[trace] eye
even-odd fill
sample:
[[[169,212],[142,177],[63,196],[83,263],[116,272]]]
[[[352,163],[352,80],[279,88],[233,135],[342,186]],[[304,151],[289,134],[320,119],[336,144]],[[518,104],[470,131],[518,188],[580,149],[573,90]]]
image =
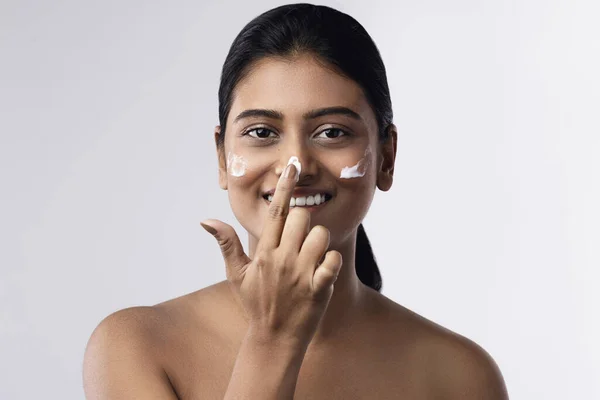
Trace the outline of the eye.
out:
[[[266,128],[262,127],[257,127],[259,128],[254,128],[246,131],[244,134],[250,136],[254,138],[264,139],[269,138],[269,133],[274,133],[274,132]],[[256,132],[256,134],[254,135],[250,133],[252,132]],[[272,136],[275,137],[277,136]]]
[[[340,129],[336,128],[332,128],[324,130],[318,136],[325,134],[327,139],[336,139],[343,136],[348,136],[350,135],[346,132]]]

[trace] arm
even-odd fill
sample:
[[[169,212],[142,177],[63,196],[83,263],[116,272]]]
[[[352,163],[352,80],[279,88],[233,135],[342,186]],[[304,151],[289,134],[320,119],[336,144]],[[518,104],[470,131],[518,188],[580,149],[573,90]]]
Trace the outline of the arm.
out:
[[[149,307],[136,307],[118,311],[105,318],[96,328],[89,339],[84,356],[83,377],[85,395],[88,400],[146,399],[177,400],[178,398],[171,386],[168,377],[157,361],[144,317],[153,312]]]
[[[229,400],[254,399],[275,400],[292,400],[301,366],[306,352],[306,347],[294,342],[282,340],[271,336],[258,334],[250,328],[241,345],[224,399]]]

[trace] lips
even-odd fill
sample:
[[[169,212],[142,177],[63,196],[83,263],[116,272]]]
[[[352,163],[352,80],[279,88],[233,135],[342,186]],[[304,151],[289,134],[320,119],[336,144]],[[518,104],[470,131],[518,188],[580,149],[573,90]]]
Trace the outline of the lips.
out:
[[[291,208],[299,207],[308,209],[312,211],[320,207],[329,202],[332,198],[332,196],[325,194],[319,194],[315,196],[297,197],[292,197],[289,204]],[[263,196],[263,197],[268,206],[271,204],[273,196],[269,195]]]
[[[295,187],[292,193],[292,196],[289,204],[291,208],[298,207],[305,208],[310,211],[318,210],[323,205],[328,202],[334,197],[330,190],[324,188],[310,187]],[[263,193],[263,198],[266,202],[269,206],[273,198],[273,194],[275,193],[275,188],[274,188]]]
[[[292,196],[290,200],[295,202],[299,199],[308,200],[309,205],[313,205],[309,202],[314,201],[317,206],[316,201],[320,204],[328,201],[331,200],[332,196],[328,194],[316,194],[318,195],[310,196]],[[272,195],[265,195],[262,197],[270,202],[272,201],[273,197]],[[303,205],[305,204],[301,204],[299,205]]]
[[[326,194],[329,198],[333,197],[330,191],[326,189],[322,188],[295,188],[291,196],[295,198],[299,197],[303,197],[314,196],[318,194]],[[275,191],[275,187],[263,193],[263,198],[267,198],[270,195],[274,195]]]

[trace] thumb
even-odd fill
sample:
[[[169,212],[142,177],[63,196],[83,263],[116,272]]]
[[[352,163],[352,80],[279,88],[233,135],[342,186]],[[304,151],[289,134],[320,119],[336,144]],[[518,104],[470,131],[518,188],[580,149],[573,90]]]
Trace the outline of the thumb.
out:
[[[239,277],[241,268],[250,262],[251,260],[245,253],[238,236],[233,227],[223,222],[213,219],[200,222],[201,226],[215,237],[218,243],[226,265],[227,279],[233,282]]]

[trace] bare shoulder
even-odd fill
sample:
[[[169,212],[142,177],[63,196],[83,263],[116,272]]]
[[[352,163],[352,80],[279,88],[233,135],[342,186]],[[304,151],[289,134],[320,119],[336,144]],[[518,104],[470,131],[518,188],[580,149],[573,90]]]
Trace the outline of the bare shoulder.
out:
[[[155,305],[132,307],[119,310],[105,317],[93,331],[86,347],[83,366],[83,376],[86,398],[180,398],[185,386],[181,381],[182,371],[188,371],[192,374],[198,372],[196,364],[186,361],[194,357],[202,359],[214,343],[208,340],[215,329],[209,318],[214,312],[206,305],[213,304],[211,298],[215,296],[215,285]]]
[[[94,330],[89,339],[85,350],[83,366],[83,377],[85,394],[87,399],[114,398],[128,396],[136,397],[174,399],[175,393],[160,362],[161,347],[157,346],[161,323],[161,312],[152,307],[133,307],[114,312],[102,320]]]
[[[108,350],[111,348],[120,347],[120,351],[137,352],[143,350],[143,352],[153,347],[154,342],[154,338],[158,333],[157,326],[160,326],[160,313],[153,307],[131,307],[114,312],[103,319],[93,331],[86,347],[86,361],[91,361],[91,358],[99,357],[107,355],[107,352],[100,353],[97,349]]]
[[[428,319],[405,307],[393,302],[388,299],[397,318],[392,319],[398,324],[398,329],[404,329],[409,335],[412,351],[412,359],[417,360],[419,370],[426,371],[429,387],[434,388],[436,395],[443,398],[468,400],[473,399],[506,400],[508,396],[506,387],[503,377],[497,364],[488,352],[475,342]]]
[[[437,366],[435,375],[435,379],[440,392],[452,399],[477,399],[504,400],[508,399],[507,389],[503,377],[497,364],[488,352],[472,340],[453,332],[449,332],[438,337],[433,337],[428,344],[430,354],[434,354]]]

